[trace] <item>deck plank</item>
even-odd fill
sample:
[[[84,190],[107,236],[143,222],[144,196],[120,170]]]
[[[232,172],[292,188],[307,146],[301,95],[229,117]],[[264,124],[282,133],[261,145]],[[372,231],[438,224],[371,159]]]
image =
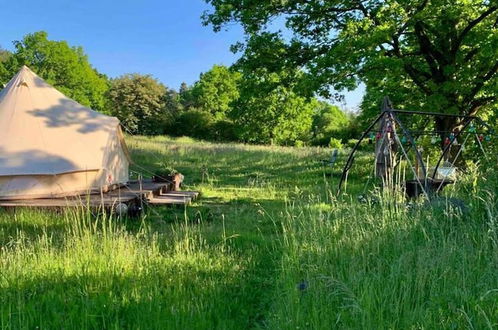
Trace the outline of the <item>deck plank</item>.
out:
[[[199,192],[195,191],[169,191],[165,193],[161,193],[160,197],[161,196],[177,196],[188,197],[192,199],[192,200],[196,200],[198,198],[199,194]]]
[[[186,196],[182,196],[171,194],[162,194],[164,195],[156,196],[148,201],[149,204],[154,205],[186,205],[191,203],[192,199],[191,197]]]
[[[111,191],[101,194],[95,194],[83,195],[75,197],[59,198],[26,199],[18,200],[0,200],[0,207],[37,207],[41,208],[45,207],[49,208],[66,207],[83,207],[87,206],[92,207],[111,207],[119,203],[129,204],[135,202],[145,199],[150,205],[182,205],[189,204],[199,196],[199,192],[193,191],[172,191],[172,185],[168,183],[157,183],[150,180],[143,180],[141,183],[134,181]]]

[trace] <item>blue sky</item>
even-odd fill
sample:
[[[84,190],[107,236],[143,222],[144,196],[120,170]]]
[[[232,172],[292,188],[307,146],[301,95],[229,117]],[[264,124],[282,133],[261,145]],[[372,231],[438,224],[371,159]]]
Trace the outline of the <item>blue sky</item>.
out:
[[[125,73],[134,72],[151,74],[171,88],[177,88],[184,81],[190,84],[197,80],[200,73],[208,70],[215,64],[231,65],[238,56],[230,52],[229,48],[234,42],[242,40],[243,35],[240,26],[231,26],[229,30],[216,33],[209,27],[202,26],[200,16],[209,7],[201,0],[123,0],[119,1],[101,0],[88,0],[84,1],[70,0],[18,0],[3,3],[0,18],[2,29],[0,36],[0,46],[7,49],[12,49],[12,41],[21,39],[25,34],[41,30],[47,31],[50,39],[68,41],[70,45],[83,47],[94,67],[111,77],[115,77]],[[361,101],[362,89],[346,95],[347,108],[353,108]]]

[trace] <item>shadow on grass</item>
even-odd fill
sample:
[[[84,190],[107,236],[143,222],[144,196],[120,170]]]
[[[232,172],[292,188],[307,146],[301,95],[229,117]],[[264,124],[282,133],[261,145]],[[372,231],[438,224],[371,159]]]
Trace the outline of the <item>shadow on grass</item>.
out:
[[[55,254],[48,263],[53,262],[52,271],[43,274],[29,268],[19,277],[10,272],[3,276],[0,285],[0,324],[15,328],[99,328],[207,329],[211,328],[234,329],[254,327],[261,322],[267,307],[265,298],[271,290],[273,276],[261,265],[263,259],[270,258],[264,250],[252,249],[252,259],[243,254],[236,258],[221,258],[213,262],[206,260],[202,252],[179,256],[165,254],[152,260],[146,260],[144,264],[120,266],[108,260],[108,266],[102,268],[101,256],[93,255],[83,264],[75,260],[58,260]],[[273,260],[265,260],[263,266],[267,266]]]

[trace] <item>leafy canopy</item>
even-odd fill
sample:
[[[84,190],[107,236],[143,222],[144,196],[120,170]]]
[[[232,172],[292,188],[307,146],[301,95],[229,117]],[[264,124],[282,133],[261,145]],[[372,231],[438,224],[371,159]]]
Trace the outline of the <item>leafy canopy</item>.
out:
[[[169,118],[165,110],[167,88],[162,84],[150,75],[132,74],[126,74],[111,81],[111,86],[108,93],[109,105],[113,115],[119,118],[127,131],[134,133],[150,135],[162,133],[165,123]]]
[[[283,83],[287,76],[287,72],[271,73],[264,69],[253,71],[245,71],[240,87],[240,97],[234,104],[234,108],[231,115],[239,127],[239,136],[243,141],[262,143],[292,144],[298,141],[308,140],[311,127],[312,115],[316,102],[295,93],[292,87],[285,87]]]
[[[195,107],[209,112],[219,119],[225,118],[231,107],[231,103],[239,97],[238,83],[240,80],[241,74],[226,67],[219,65],[215,65],[210,70],[205,73],[201,74],[200,78],[189,91]]]
[[[350,124],[351,122],[347,115],[338,107],[323,101],[318,101],[313,112],[312,126],[313,138],[315,144],[325,145],[328,144],[331,138],[339,138],[346,139],[348,136],[347,132],[351,130]]]
[[[297,86],[306,93],[318,92],[325,96],[330,96],[330,87],[340,90],[355,88],[360,81],[365,82],[371,104],[374,97],[380,103],[380,94],[395,94],[402,104],[434,111],[443,111],[464,114],[475,114],[479,109],[496,104],[498,96],[498,5],[496,0],[326,0],[206,0],[214,9],[204,15],[204,24],[211,24],[217,32],[232,22],[240,23],[246,32],[246,42],[235,45],[234,50],[243,52],[242,62],[249,67],[263,66],[272,72],[291,68],[300,69],[304,72]],[[285,29],[275,32],[275,19],[285,22]]]
[[[5,65],[8,60],[11,56],[12,54],[8,51],[0,47],[0,87],[1,89],[6,82],[7,82],[7,78],[9,75],[9,71],[7,70]]]
[[[48,82],[63,93],[82,104],[90,107],[95,110],[105,112],[105,93],[108,88],[106,77],[99,74],[90,64],[87,57],[81,47],[70,47],[66,41],[57,41],[49,40],[47,33],[42,31],[27,35],[20,41],[14,41],[15,50],[13,54],[7,57],[4,63],[5,70],[1,77],[3,84],[7,81],[19,70],[22,65],[26,65]]]

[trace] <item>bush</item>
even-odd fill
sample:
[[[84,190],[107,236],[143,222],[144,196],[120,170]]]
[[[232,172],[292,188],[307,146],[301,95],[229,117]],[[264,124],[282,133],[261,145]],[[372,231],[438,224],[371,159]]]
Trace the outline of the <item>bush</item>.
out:
[[[359,147],[360,150],[368,150],[369,146],[369,145],[373,145],[376,142],[370,141],[368,138],[363,140],[362,141]],[[358,139],[349,139],[346,144],[347,148],[354,148],[356,144],[358,141]]]
[[[301,140],[297,140],[294,142],[294,146],[297,147],[304,147],[305,145],[305,143]]]
[[[222,119],[215,122],[212,126],[212,133],[211,131],[212,138],[218,141],[237,141],[237,132],[235,124],[230,120]]]
[[[213,136],[213,127],[215,121],[213,115],[208,112],[195,109],[181,113],[177,118],[174,127],[170,127],[171,131],[165,133],[180,136],[188,136],[200,139],[211,139]]]
[[[355,148],[353,147],[357,144],[358,140],[359,139],[349,139],[346,144],[348,148]]]
[[[330,138],[329,145],[330,148],[341,149],[343,148],[342,140],[334,138]]]

